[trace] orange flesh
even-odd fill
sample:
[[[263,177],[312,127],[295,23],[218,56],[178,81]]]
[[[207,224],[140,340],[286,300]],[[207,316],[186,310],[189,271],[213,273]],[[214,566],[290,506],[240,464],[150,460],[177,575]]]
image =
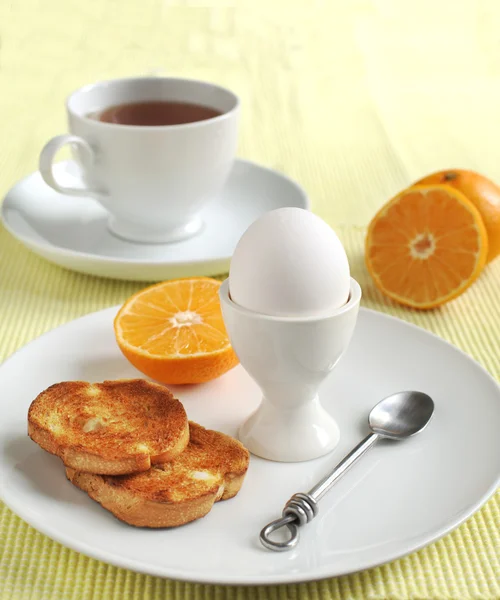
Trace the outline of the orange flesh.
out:
[[[222,318],[217,291],[220,284],[211,280],[191,280],[180,280],[174,285],[164,285],[140,296],[121,313],[120,320],[121,334],[131,346],[151,355],[168,356],[190,356],[194,354],[212,352],[226,348],[229,343]]]
[[[399,301],[416,307],[429,308],[439,305],[462,292],[478,275],[484,264],[487,242],[483,224],[477,210],[462,194],[444,185],[409,188],[386,205],[376,216],[370,225],[367,240],[367,266],[380,289]]]

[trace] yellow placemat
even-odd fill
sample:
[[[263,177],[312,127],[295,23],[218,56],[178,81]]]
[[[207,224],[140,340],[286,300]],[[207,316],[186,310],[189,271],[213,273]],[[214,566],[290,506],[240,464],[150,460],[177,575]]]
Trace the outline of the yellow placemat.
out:
[[[484,365],[495,377],[500,378],[500,259],[490,265],[472,289],[453,303],[430,313],[417,313],[392,305],[373,288],[362,261],[364,227],[378,206],[393,193],[430,170],[454,166],[477,169],[500,181],[498,142],[500,138],[500,58],[498,42],[500,7],[497,0],[421,0],[411,3],[399,0],[251,1],[174,2],[166,0],[45,0],[0,1],[0,194],[4,193],[17,179],[35,169],[40,148],[50,136],[65,131],[64,96],[74,88],[99,78],[152,73],[183,75],[213,80],[234,88],[243,100],[240,155],[279,169],[300,180],[312,197],[313,209],[337,229],[348,251],[353,273],[363,286],[363,304],[418,324],[453,342]],[[33,530],[1,505],[0,510],[0,600],[12,599],[173,598],[190,600],[226,598],[262,599],[500,598],[500,497],[499,493],[463,526],[440,541],[408,557],[371,571],[311,584],[258,588],[238,588],[192,585],[143,576],[109,566],[70,551]],[[43,332],[81,315],[122,301],[142,285],[88,277],[59,269],[32,255],[0,228],[0,360]]]

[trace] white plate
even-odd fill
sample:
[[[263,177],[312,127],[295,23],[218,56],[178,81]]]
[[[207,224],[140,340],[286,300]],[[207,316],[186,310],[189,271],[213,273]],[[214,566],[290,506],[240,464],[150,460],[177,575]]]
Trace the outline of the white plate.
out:
[[[39,173],[35,172],[18,182],[8,193],[2,205],[1,216],[6,229],[22,243],[37,254],[56,264],[79,272],[106,277],[142,281],[150,281],[199,275],[214,275],[227,272],[236,243],[250,224],[265,212],[285,206],[309,208],[309,201],[303,189],[285,175],[250,162],[238,159],[219,198],[206,208],[203,214],[205,226],[201,233],[187,240],[169,244],[140,244],[119,239],[110,233],[107,227],[107,213],[94,199],[69,197],[58,193],[44,183]],[[61,177],[74,175],[70,163],[62,162],[55,167]]]
[[[341,428],[341,443],[333,454],[311,462],[295,464],[274,463],[253,457],[244,485],[237,498],[217,504],[205,519],[171,530],[134,529],[122,523],[66,481],[60,460],[39,449],[26,435],[26,414],[32,398],[52,383],[69,379],[100,380],[138,375],[121,355],[114,341],[112,319],[117,310],[112,308],[83,317],[47,334],[25,347],[0,367],[0,496],[13,511],[39,530],[70,548],[115,565],[154,575],[191,581],[230,584],[267,584],[296,582],[340,575],[390,561],[434,541],[466,519],[493,493],[500,480],[500,391],[495,381],[475,362],[455,348],[423,330],[377,313],[362,309],[351,347],[323,388],[322,398],[325,407],[333,412]],[[431,395],[436,403],[435,415],[425,432],[404,442],[380,443],[357,464],[320,503],[320,515],[302,530],[298,548],[290,553],[273,553],[260,546],[257,535],[264,524],[278,516],[285,502],[294,492],[305,491],[367,433],[366,420],[370,408],[382,397],[401,389],[419,389]],[[231,434],[259,401],[259,391],[240,366],[220,379],[205,385],[174,389],[193,420]]]

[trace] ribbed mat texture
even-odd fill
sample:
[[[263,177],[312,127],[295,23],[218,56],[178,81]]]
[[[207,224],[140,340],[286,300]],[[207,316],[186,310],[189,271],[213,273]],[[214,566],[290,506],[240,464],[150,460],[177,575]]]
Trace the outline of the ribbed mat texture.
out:
[[[0,192],[3,196],[15,181],[36,169],[39,151],[49,137],[65,131],[64,98],[75,87],[98,79],[137,74],[170,74],[213,80],[235,89],[243,103],[239,155],[285,172],[302,183],[312,199],[313,209],[336,229],[347,249],[353,273],[364,289],[363,305],[417,324],[452,342],[484,365],[498,379],[500,375],[500,259],[486,268],[479,281],[464,296],[436,311],[421,313],[398,307],[377,293],[363,265],[363,247],[366,224],[379,206],[401,188],[432,170],[453,167],[472,168],[500,181],[500,5],[497,0],[346,0],[262,0],[186,2],[163,0],[1,0],[0,7]],[[377,569],[311,584],[256,588],[205,586],[157,579],[112,567],[73,552],[39,534],[4,507],[0,507],[0,599],[216,600],[437,599],[500,599],[500,493],[480,511],[452,534],[415,554]],[[121,302],[144,285],[89,277],[64,270],[34,256],[0,227],[0,360],[44,332],[79,316]]]

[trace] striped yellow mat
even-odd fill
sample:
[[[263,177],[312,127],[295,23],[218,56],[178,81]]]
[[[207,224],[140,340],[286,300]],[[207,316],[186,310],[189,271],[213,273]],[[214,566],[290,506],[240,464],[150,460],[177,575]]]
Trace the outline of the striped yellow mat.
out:
[[[477,283],[462,297],[436,311],[419,314],[391,304],[375,290],[363,265],[364,228],[377,207],[406,184],[432,170],[453,166],[476,169],[500,182],[500,63],[498,49],[500,6],[496,0],[421,0],[411,3],[398,0],[225,1],[113,0],[17,0],[0,2],[0,194],[4,194],[15,181],[35,169],[40,148],[50,136],[65,131],[64,96],[74,88],[99,78],[152,73],[183,75],[213,80],[233,88],[243,99],[240,155],[283,171],[299,180],[311,195],[314,210],[336,228],[348,252],[353,274],[364,288],[363,305],[389,313],[434,332],[460,347],[500,379],[500,259],[488,267]],[[256,588],[204,586],[157,579],[112,567],[70,551],[33,530],[0,505],[0,600],[15,599],[183,599],[307,600],[346,599],[500,598],[500,497],[498,493],[483,509],[452,534],[415,554],[371,571],[310,584]],[[0,227],[0,360],[46,330],[83,314],[118,303],[140,288],[141,284],[100,279],[65,271],[31,254]]]

